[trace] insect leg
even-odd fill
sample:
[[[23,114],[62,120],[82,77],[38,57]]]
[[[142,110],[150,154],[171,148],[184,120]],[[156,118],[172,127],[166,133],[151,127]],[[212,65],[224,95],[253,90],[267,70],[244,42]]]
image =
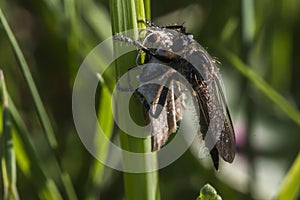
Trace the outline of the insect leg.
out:
[[[154,100],[152,103],[153,107],[155,110],[155,112],[150,114],[154,117],[157,118],[158,116],[161,112],[165,104],[169,93],[171,92],[172,96],[171,99],[172,97],[175,101],[174,82],[178,80],[178,76],[177,71],[173,70],[169,70],[170,74],[165,84],[163,84],[165,85],[160,87]],[[159,105],[161,106],[156,106]]]
[[[128,37],[118,36],[120,35],[115,35],[113,36],[114,40],[118,40],[119,41],[128,43],[133,45],[139,49],[143,51],[147,54],[152,55],[150,56],[154,56],[156,55],[155,52],[151,51],[154,49],[150,49],[146,47],[137,41],[134,40]]]
[[[145,97],[140,91],[136,90],[137,95],[138,95],[141,100],[143,105],[151,116],[155,118],[157,118],[160,114],[162,112],[163,108],[165,105],[167,97],[169,90],[170,82],[172,81],[171,76],[164,85],[160,85],[152,102],[149,104]],[[152,109],[151,107],[152,105]]]

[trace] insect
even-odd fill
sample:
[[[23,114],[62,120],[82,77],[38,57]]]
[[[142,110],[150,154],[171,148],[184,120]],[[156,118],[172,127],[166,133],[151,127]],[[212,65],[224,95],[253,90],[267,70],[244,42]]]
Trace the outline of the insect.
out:
[[[196,111],[196,115],[205,144],[210,150],[210,154],[215,168],[218,169],[219,165],[219,154],[223,160],[230,163],[233,162],[235,155],[235,136],[232,122],[223,91],[223,86],[219,71],[214,61],[201,45],[194,40],[191,34],[187,33],[185,27],[181,25],[159,27],[150,22],[146,22],[148,28],[141,30],[137,39],[132,38],[120,35],[115,35],[114,39],[134,45],[140,52],[146,54],[145,63],[151,64],[142,70],[138,77],[141,82],[145,82],[149,79],[160,78],[163,84],[159,85],[151,84],[140,87],[136,91],[142,102],[147,113],[146,117],[151,125],[152,151],[160,149],[167,141],[171,133],[177,132],[177,124],[182,118],[185,107],[184,103],[186,88],[181,84],[177,75],[178,73],[185,77],[192,89],[191,93],[193,104],[199,108]],[[155,67],[158,63],[166,65],[171,69],[163,70],[159,70]]]

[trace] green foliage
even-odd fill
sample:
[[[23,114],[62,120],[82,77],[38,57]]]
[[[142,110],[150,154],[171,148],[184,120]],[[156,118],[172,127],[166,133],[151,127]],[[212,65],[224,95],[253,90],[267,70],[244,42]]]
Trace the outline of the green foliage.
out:
[[[244,0],[238,2],[230,0],[218,1],[188,1],[112,0],[108,1],[92,0],[67,0],[15,1],[0,1],[0,66],[3,71],[1,78],[1,120],[2,125],[1,140],[1,185],[0,199],[124,199],[175,199],[195,199],[199,193],[199,187],[209,182],[213,187],[206,185],[202,188],[198,199],[218,196],[214,187],[223,199],[296,199],[300,188],[299,134],[300,118],[299,110],[300,104],[299,86],[300,82],[300,56],[299,36],[300,8],[299,1],[295,0],[262,1]],[[215,172],[192,151],[187,151],[180,159],[158,172],[153,173],[137,174],[121,173],[105,166],[90,155],[80,141],[73,123],[71,107],[72,89],[78,68],[83,60],[94,47],[114,33],[145,25],[137,20],[152,18],[157,25],[185,24],[188,32],[192,33],[198,42],[222,63],[220,70],[225,83],[225,87],[237,137],[238,156],[232,165],[226,167],[222,162],[220,172]],[[99,85],[95,99],[98,120],[107,137],[116,142],[120,139],[112,114],[111,96],[117,77],[126,72],[129,66],[134,67],[136,54],[133,53],[115,62],[115,68],[108,70],[100,77]],[[150,141],[141,142],[121,133],[120,141],[122,148],[142,153],[149,148]],[[99,149],[98,155],[104,158],[108,151],[108,144],[96,138],[95,142]],[[98,61],[100,69],[105,58],[100,57]],[[4,75],[7,88],[4,88]]]
[[[145,27],[145,24],[137,22],[145,21],[145,10],[143,0],[128,0],[124,1],[120,0],[111,0],[110,3],[111,8],[112,26],[113,34],[124,31],[134,29],[141,28]],[[125,195],[126,199],[135,200],[144,199],[151,200],[160,199],[159,191],[158,186],[158,176],[157,172],[141,173],[128,173],[124,173]],[[135,138],[120,130],[120,136],[121,144],[122,148],[129,151],[138,152],[148,152],[151,148],[151,139]],[[116,64],[116,78],[121,76],[130,67],[135,65],[136,59],[136,54],[129,54],[124,57],[117,59]],[[132,165],[132,160],[128,159],[124,154],[122,159],[123,165]],[[143,161],[143,165],[146,166],[152,163],[156,163],[156,161],[149,160],[145,157]],[[137,103],[130,112],[138,112],[139,108]],[[117,113],[124,113],[120,108]]]
[[[13,140],[11,126],[11,119],[7,93],[6,88],[3,72],[0,69],[0,82],[2,94],[2,98],[1,98],[3,103],[2,116],[3,122],[2,120],[1,148],[2,146],[1,153],[1,159],[3,179],[4,193],[4,200],[18,200],[19,198],[16,182],[17,177],[16,176],[16,166],[15,153],[13,144]]]

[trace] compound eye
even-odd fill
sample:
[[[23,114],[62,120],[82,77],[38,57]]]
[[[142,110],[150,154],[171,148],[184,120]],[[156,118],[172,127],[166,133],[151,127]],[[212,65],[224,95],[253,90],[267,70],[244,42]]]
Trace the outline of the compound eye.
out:
[[[157,35],[152,33],[153,34],[151,34],[147,37],[147,41],[151,43],[153,43],[157,41]]]
[[[181,51],[184,47],[184,41],[180,38],[176,38],[173,43],[172,47],[171,47],[173,52],[177,52]]]

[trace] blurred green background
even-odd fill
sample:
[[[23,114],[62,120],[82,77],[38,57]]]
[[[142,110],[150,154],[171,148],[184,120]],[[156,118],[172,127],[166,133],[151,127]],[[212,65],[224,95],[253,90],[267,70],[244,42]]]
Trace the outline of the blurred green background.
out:
[[[174,163],[159,171],[159,184],[161,199],[196,199],[200,189],[206,183],[210,183],[224,199],[276,199],[285,176],[299,153],[300,129],[299,109],[300,105],[300,1],[294,0],[235,1],[231,0],[218,1],[190,0],[166,1],[151,0],[151,20],[158,25],[184,24],[197,41],[214,57],[222,63],[220,69],[225,85],[227,98],[236,133],[238,152],[233,164],[221,163],[220,171],[215,172],[209,159],[198,159],[197,152],[192,148]],[[2,24],[0,24],[0,67],[3,71],[8,92],[27,130],[20,130],[20,124],[13,118],[13,139],[17,165],[17,175],[16,184],[20,199],[124,199],[124,186],[122,173],[101,165],[90,155],[82,144],[76,132],[72,116],[72,93],[73,83],[81,63],[93,48],[111,35],[110,5],[108,0],[14,0],[8,1],[0,0],[0,6],[17,40],[24,55],[50,120],[58,145],[51,144],[45,135],[30,90]],[[109,96],[107,92],[110,87],[110,80],[105,79],[106,83],[99,87],[99,118],[104,120],[102,124],[111,124],[109,109],[104,110],[102,106]],[[237,57],[255,74],[249,78],[235,61]],[[1,199],[5,184],[1,181]],[[109,134],[115,131],[113,127],[108,126]],[[261,84],[259,77],[266,81]]]

